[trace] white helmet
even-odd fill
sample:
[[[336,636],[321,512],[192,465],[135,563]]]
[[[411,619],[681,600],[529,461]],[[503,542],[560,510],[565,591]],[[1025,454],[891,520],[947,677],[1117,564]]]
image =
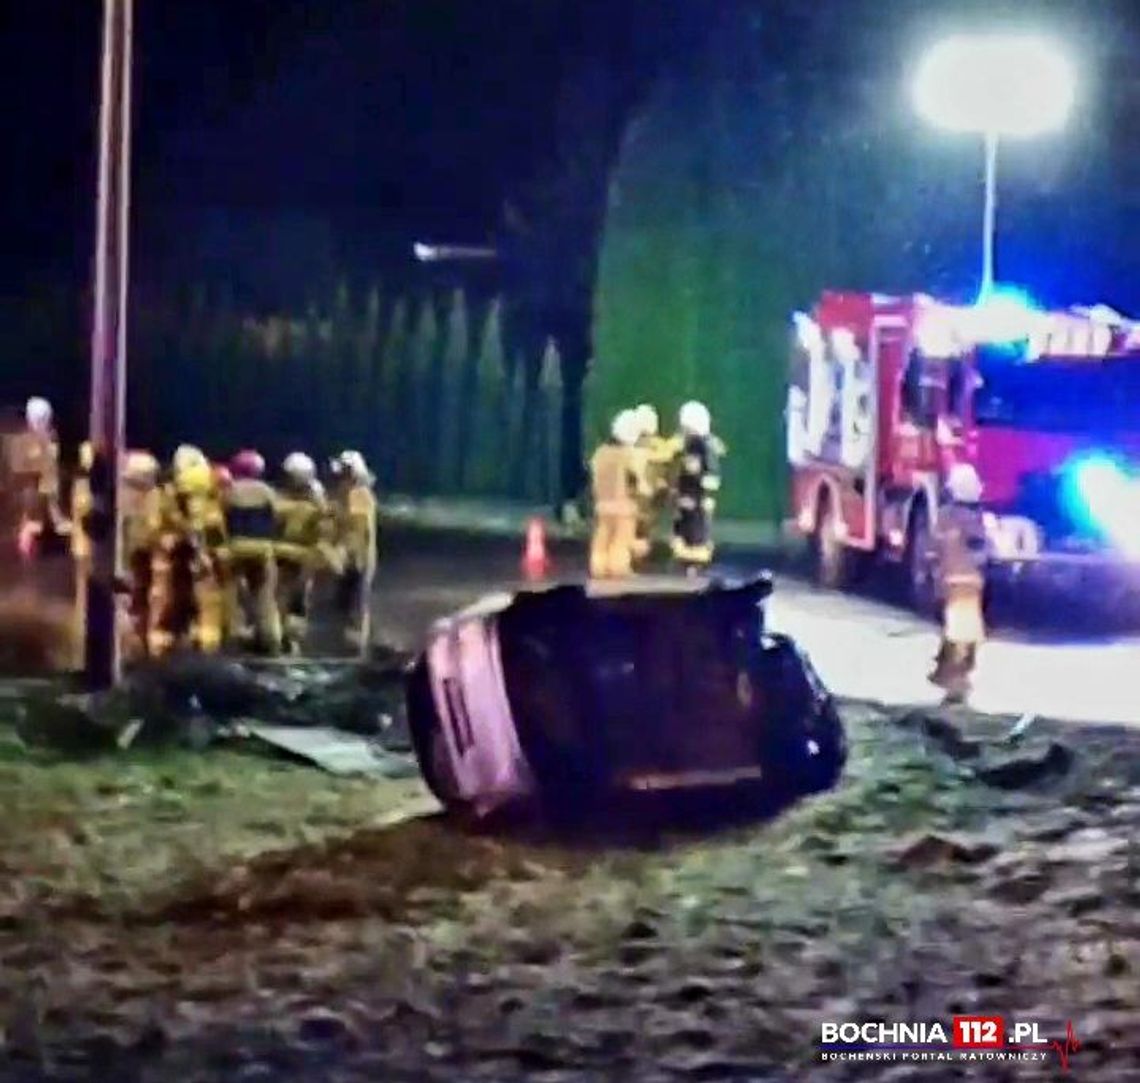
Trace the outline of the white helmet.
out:
[[[354,479],[358,481],[370,481],[371,476],[364,458],[360,452],[352,450],[343,451],[338,460],[344,470]]]
[[[637,407],[636,413],[641,427],[642,435],[655,436],[659,433],[659,420],[657,410],[650,404],[642,404]]]
[[[711,416],[708,409],[703,403],[694,400],[684,403],[679,412],[679,426],[687,434],[698,437],[708,437],[711,432]]]
[[[36,396],[28,399],[25,408],[25,417],[27,425],[31,428],[38,429],[44,428],[51,423],[53,416],[53,411],[50,403],[44,398]]]
[[[314,461],[305,453],[297,451],[289,454],[284,460],[282,468],[284,473],[291,479],[297,482],[312,482],[316,475],[316,467]]]
[[[642,430],[637,411],[627,409],[618,413],[612,424],[612,436],[619,443],[626,446],[633,446],[642,434]]]
[[[172,459],[172,467],[175,474],[180,474],[209,465],[208,461],[204,453],[198,447],[184,443],[176,449]]]
[[[124,479],[130,482],[141,483],[150,481],[157,477],[160,468],[157,460],[154,455],[146,451],[133,450],[127,453],[124,464]]]
[[[966,504],[975,504],[980,501],[982,494],[982,483],[977,471],[970,463],[956,463],[949,470],[946,481],[946,489],[950,497],[954,502]]]

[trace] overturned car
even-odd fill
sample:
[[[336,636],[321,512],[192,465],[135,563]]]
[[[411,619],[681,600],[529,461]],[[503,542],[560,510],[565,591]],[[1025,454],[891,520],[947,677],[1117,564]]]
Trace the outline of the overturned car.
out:
[[[790,797],[825,790],[836,783],[847,755],[843,729],[832,699],[795,643],[765,630],[764,602],[773,589],[770,576],[733,583],[680,581],[665,587],[577,585],[491,596],[452,617],[437,622],[410,673],[407,693],[410,730],[424,780],[446,807],[483,816],[507,804],[532,801],[567,812],[589,808],[619,793],[733,786],[745,795]]]

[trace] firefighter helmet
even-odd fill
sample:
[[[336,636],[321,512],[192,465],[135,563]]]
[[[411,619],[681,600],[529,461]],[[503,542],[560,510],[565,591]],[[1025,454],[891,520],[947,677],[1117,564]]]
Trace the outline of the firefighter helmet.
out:
[[[949,470],[946,482],[946,490],[951,500],[957,503],[968,504],[975,504],[980,501],[982,494],[982,482],[975,468],[970,463],[956,463]]]
[[[685,403],[681,408],[679,414],[679,426],[687,434],[698,437],[708,437],[711,432],[711,416],[708,409],[703,403],[694,400]]]
[[[657,436],[659,431],[659,419],[657,411],[651,404],[642,404],[637,407],[636,413],[641,427],[642,435],[649,436]]]
[[[367,482],[371,480],[371,476],[364,458],[360,452],[353,450],[344,450],[338,460],[342,470],[356,481],[361,482]]]
[[[123,470],[124,479],[128,482],[138,484],[152,481],[156,479],[160,469],[158,461],[151,452],[137,450],[127,452]]]
[[[25,408],[25,419],[28,426],[34,429],[42,429],[51,424],[53,417],[53,410],[51,404],[44,398],[36,396],[28,399]]]
[[[312,482],[316,476],[316,466],[311,457],[302,452],[297,451],[289,454],[285,459],[282,467],[284,474],[292,480],[298,482]]]
[[[626,446],[631,446],[636,443],[642,432],[641,424],[636,410],[627,410],[620,411],[614,419],[612,426],[612,436],[619,443]]]
[[[264,476],[266,467],[264,457],[254,449],[244,449],[233,456],[229,464],[230,473],[234,479],[259,479]]]
[[[201,449],[193,445],[183,444],[176,449],[172,459],[173,474],[177,475],[201,466],[208,461]]]

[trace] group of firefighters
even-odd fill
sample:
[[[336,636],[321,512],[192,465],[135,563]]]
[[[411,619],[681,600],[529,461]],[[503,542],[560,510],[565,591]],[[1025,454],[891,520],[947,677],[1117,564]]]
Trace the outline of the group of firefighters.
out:
[[[595,450],[590,465],[595,523],[588,555],[591,578],[626,577],[651,555],[658,523],[671,505],[672,517],[671,553],[674,559],[690,573],[710,563],[713,555],[712,522],[720,485],[720,461],[727,449],[713,432],[710,412],[702,402],[689,401],[680,408],[677,433],[670,437],[661,436],[656,408],[647,404],[619,412],[612,422],[610,438]]]
[[[264,458],[254,450],[239,451],[226,465],[211,463],[199,448],[183,444],[166,469],[146,450],[126,453],[120,490],[122,546],[127,574],[121,588],[129,597],[128,655],[160,656],[182,646],[214,653],[227,644],[247,645],[268,653],[299,653],[305,644],[315,579],[325,573],[335,580],[335,597],[349,644],[360,649],[368,642],[370,599],[377,554],[377,506],[372,476],[360,452],[346,450],[330,463],[331,484],[327,493],[311,456],[296,450],[282,461],[280,484],[270,485]],[[590,463],[594,514],[588,569],[593,578],[626,577],[651,556],[658,525],[668,508],[672,513],[671,556],[689,572],[711,563],[713,552],[712,526],[725,447],[714,433],[707,406],[692,400],[680,408],[676,435],[662,436],[656,409],[648,404],[619,412],[612,422],[610,438],[596,449]],[[981,482],[971,466],[959,463],[950,468],[936,538],[944,621],[943,638],[930,679],[955,699],[964,695],[985,632],[983,618],[985,536],[980,508]],[[50,403],[40,397],[28,401],[5,487],[16,496],[20,552],[30,553],[46,530],[69,537],[81,587],[76,596],[82,609],[90,566],[93,456],[90,445],[82,445],[67,514],[62,505],[58,446]]]
[[[269,654],[298,652],[304,647],[315,579],[323,573],[335,578],[335,598],[349,644],[362,650],[368,640],[371,590],[377,555],[377,506],[371,474],[360,452],[346,450],[330,463],[330,484],[327,492],[311,456],[297,450],[284,458],[279,485],[268,483],[265,459],[255,450],[242,450],[225,464],[212,463],[198,447],[181,445],[166,469],[150,451],[131,451],[125,454],[120,485],[121,541],[126,577],[119,587],[129,598],[128,656],[160,656],[182,646],[213,653],[228,644],[245,645]],[[93,516],[99,514],[92,497],[94,459],[90,445],[83,445],[71,490],[70,516],[62,508],[58,445],[48,402],[33,397],[25,410],[26,429],[18,438],[14,488],[21,502],[19,547],[26,555],[46,529],[69,538],[81,586],[90,572]],[[86,593],[80,586],[76,598],[82,607]]]

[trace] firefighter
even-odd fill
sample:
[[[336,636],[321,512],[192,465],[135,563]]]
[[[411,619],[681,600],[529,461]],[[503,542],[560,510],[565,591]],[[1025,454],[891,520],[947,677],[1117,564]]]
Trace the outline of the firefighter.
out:
[[[159,486],[160,465],[154,455],[144,451],[130,451],[126,457],[123,470],[122,499],[122,552],[128,575],[128,601],[129,631],[126,637],[124,654],[129,659],[136,659],[147,654],[152,581],[152,557],[161,529],[161,490]]]
[[[151,570],[148,647],[151,654],[160,655],[177,646],[193,646],[210,654],[220,649],[224,635],[224,599],[219,556],[225,542],[225,526],[210,464],[199,448],[182,444],[174,455],[170,481],[163,487],[159,500],[158,519]]]
[[[687,574],[695,574],[697,570],[711,562],[714,549],[711,528],[716,505],[716,495],[720,487],[720,441],[712,434],[710,413],[703,403],[691,400],[681,407],[679,418],[680,453],[675,498],[674,534],[672,544],[673,555],[686,569]]]
[[[980,505],[982,486],[977,470],[969,463],[957,463],[948,470],[945,491],[945,500],[939,511],[935,540],[937,551],[940,594],[943,600],[943,632],[930,681],[945,690],[947,703],[963,702],[969,693],[971,675],[976,665],[977,650],[985,638],[983,599],[985,583],[984,569],[987,552],[986,536]]]
[[[650,493],[645,473],[642,467],[643,457],[635,446],[642,431],[636,411],[624,410],[617,415],[612,424],[610,439],[598,447],[591,459],[590,467],[595,519],[589,554],[589,571],[592,578],[622,577],[631,574],[636,540],[639,501],[647,499]]]
[[[378,507],[373,488],[373,478],[362,455],[356,451],[344,451],[333,464],[335,483],[333,495],[335,534],[342,561],[338,576],[337,607],[345,621],[345,636],[347,644],[362,652],[366,651],[370,640],[370,626],[372,587],[376,569],[378,537]]]
[[[641,452],[645,483],[641,488],[642,495],[638,499],[637,532],[633,550],[635,558],[640,560],[649,556],[652,550],[655,527],[668,498],[669,488],[669,467],[676,455],[676,446],[673,440],[660,436],[658,413],[652,405],[642,404],[636,410],[641,434],[637,446]]]
[[[323,488],[316,476],[316,465],[309,456],[301,452],[293,452],[284,459],[282,470],[286,481],[277,494],[277,539],[275,545],[278,579],[279,610],[283,621],[283,644],[290,653],[299,653],[307,632],[314,576],[328,553],[329,511]]]
[[[91,474],[94,464],[93,446],[90,441],[84,441],[80,446],[76,471],[71,485],[69,507],[71,528],[70,547],[73,564],[74,584],[74,597],[73,614],[75,625],[75,644],[83,644],[87,619],[87,596],[91,570],[92,548],[89,526],[89,518],[93,509]]]
[[[229,575],[227,603],[227,626],[232,638],[247,638],[250,620],[247,616],[247,607],[252,619],[252,639],[258,648],[268,653],[278,653],[282,645],[282,633],[277,601],[277,568],[274,546],[277,523],[277,495],[264,479],[266,462],[257,451],[245,450],[234,456],[229,465],[232,483],[224,495],[224,509],[227,540]]]
[[[70,526],[60,507],[59,447],[53,423],[53,411],[49,401],[40,397],[31,397],[25,405],[25,430],[16,438],[11,470],[19,508],[18,547],[21,554],[30,558],[49,524],[59,535],[68,534]]]

